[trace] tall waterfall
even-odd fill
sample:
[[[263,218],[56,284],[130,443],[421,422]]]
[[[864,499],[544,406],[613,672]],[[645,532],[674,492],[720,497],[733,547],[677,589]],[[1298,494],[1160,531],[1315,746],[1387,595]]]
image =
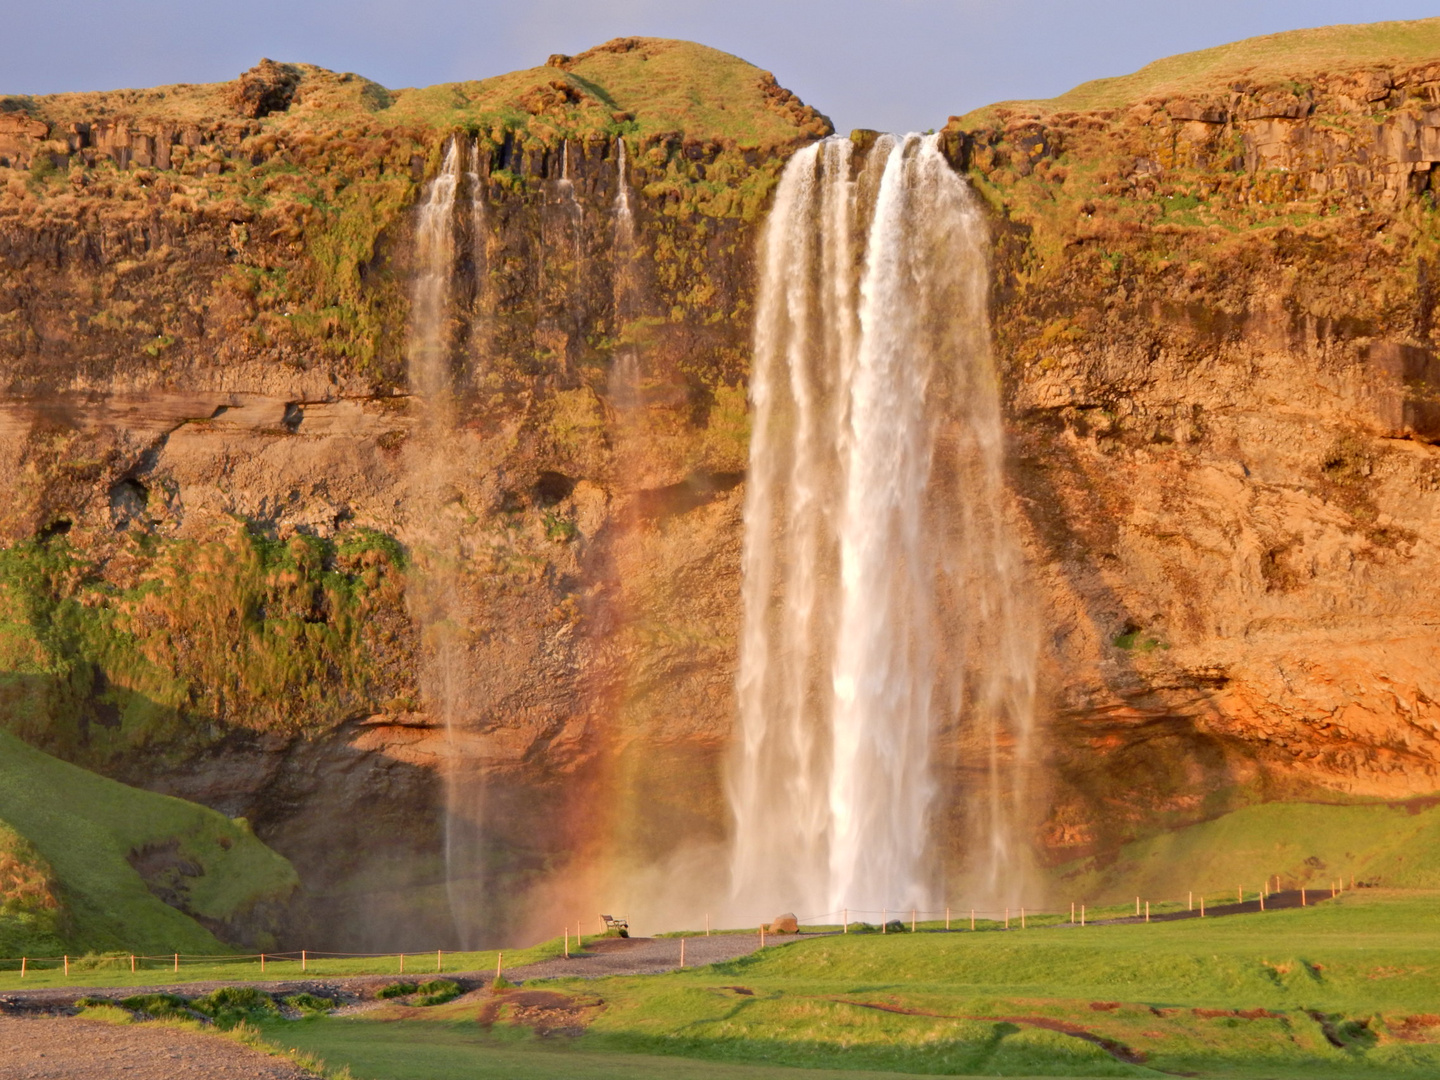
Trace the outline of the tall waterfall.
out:
[[[423,188],[417,210],[410,320],[407,329],[407,358],[410,387],[419,399],[421,424],[406,452],[413,512],[412,531],[419,572],[413,580],[408,601],[424,635],[426,661],[420,677],[424,693],[445,728],[453,752],[446,776],[445,862],[448,899],[460,944],[472,944],[485,917],[487,884],[482,873],[486,791],[473,780],[475,761],[484,749],[466,728],[466,703],[472,696],[465,657],[467,614],[462,571],[465,543],[462,521],[447,511],[463,488],[465,464],[456,447],[458,315],[466,296],[456,287],[467,284],[457,271],[467,250],[481,276],[486,222],[479,147],[456,136],[447,141],[440,170]]]
[[[751,390],[753,422],[745,513],[738,734],[728,783],[735,828],[731,870],[736,910],[751,913],[931,909],[948,887],[995,898],[1015,885],[1016,829],[1034,701],[1035,639],[1020,599],[1018,555],[1005,522],[1001,416],[987,322],[987,234],[976,198],[946,161],[935,137],[881,137],[862,161],[848,139],[832,138],[796,153],[784,172],[763,241]],[[963,820],[967,843],[943,835],[955,820]],[[963,867],[946,861],[955,849],[967,852]]]

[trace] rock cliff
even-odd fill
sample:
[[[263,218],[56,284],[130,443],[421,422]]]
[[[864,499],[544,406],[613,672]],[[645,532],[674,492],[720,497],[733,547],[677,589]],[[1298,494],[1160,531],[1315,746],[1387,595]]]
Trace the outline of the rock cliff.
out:
[[[483,889],[533,898],[517,908],[542,915],[557,880],[574,896],[605,887],[599,868],[648,866],[726,832],[720,774],[732,716],[753,241],[769,192],[790,150],[828,132],[828,122],[747,63],[684,43],[627,39],[487,81],[392,92],[356,76],[266,61],[231,84],[0,101],[0,700],[9,729],[70,760],[244,816],[299,869],[310,904],[291,930],[316,947],[430,947],[451,933],[442,861],[444,792],[473,791]],[[1322,30],[1180,59],[1046,103],[1011,103],[950,121],[945,147],[989,203],[995,240],[994,324],[1013,443],[1013,518],[1030,555],[1032,597],[1046,624],[1046,739],[1032,827],[1045,865],[1104,855],[1121,842],[1264,799],[1402,798],[1440,788],[1436,656],[1440,403],[1432,324],[1437,243],[1431,164],[1440,160],[1440,29],[1431,21],[1364,37]],[[422,395],[411,377],[416,205],[455,138],[474,156],[459,187],[439,383]],[[520,925],[509,908],[483,916],[495,934]],[[634,218],[629,238],[617,226],[622,195]]]
[[[1431,166],[1440,159],[1440,33],[1434,22],[1295,33],[1163,62],[1125,79],[1085,86],[1051,103],[1014,103],[950,122],[952,143],[1001,219],[995,319],[1016,438],[1015,490],[1052,636],[1054,795],[1042,831],[1054,859],[1109,849],[1117,840],[1263,798],[1409,797],[1440,786],[1435,573],[1440,502],[1440,376],[1432,324],[1436,218]]]

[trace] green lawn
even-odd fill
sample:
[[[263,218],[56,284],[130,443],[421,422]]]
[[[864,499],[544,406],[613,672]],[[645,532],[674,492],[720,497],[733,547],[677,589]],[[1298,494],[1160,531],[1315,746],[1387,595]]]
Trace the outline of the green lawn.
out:
[[[725,964],[659,976],[531,983],[524,990],[554,990],[563,1009],[514,994],[422,1009],[393,1006],[355,1017],[268,1024],[267,1037],[275,1044],[312,1053],[364,1080],[459,1076],[772,1076],[790,1068],[870,1073],[1036,1076],[1156,1076],[1164,1073],[1233,1078],[1415,1078],[1440,1076],[1440,893],[1361,890],[1307,909],[1179,922],[983,933],[854,935],[799,942]]]
[[[68,951],[131,950],[154,953],[212,953],[226,950],[197,920],[156,898],[126,855],[145,846],[175,844],[175,856],[202,872],[177,876],[189,909],[203,918],[222,921],[242,913],[254,903],[287,897],[299,881],[289,862],[260,842],[245,825],[197,804],[132,788],[48,755],[0,731],[0,827],[0,855],[18,852],[33,880],[48,879],[61,906],[55,917],[41,926],[25,912],[0,910],[0,958]]]

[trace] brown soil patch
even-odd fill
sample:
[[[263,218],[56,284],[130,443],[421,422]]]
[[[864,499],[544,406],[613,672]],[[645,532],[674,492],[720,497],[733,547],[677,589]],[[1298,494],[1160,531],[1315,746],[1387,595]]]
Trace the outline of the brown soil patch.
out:
[[[1394,1038],[1409,1042],[1428,1043],[1440,1041],[1440,1015],[1428,1014],[1420,1014],[1397,1018],[1387,1019],[1387,1028]]]
[[[477,1020],[482,1027],[491,1028],[507,1010],[511,1025],[529,1027],[540,1037],[559,1035],[574,1036],[582,1034],[591,1019],[604,1005],[603,999],[574,997],[554,991],[524,989],[495,996],[480,1009]]]

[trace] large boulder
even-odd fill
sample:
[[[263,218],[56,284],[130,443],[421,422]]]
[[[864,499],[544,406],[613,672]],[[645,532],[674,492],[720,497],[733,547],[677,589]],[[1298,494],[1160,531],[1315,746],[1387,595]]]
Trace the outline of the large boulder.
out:
[[[773,934],[792,934],[798,932],[798,918],[792,913],[787,913],[778,916],[773,920],[768,931]]]

